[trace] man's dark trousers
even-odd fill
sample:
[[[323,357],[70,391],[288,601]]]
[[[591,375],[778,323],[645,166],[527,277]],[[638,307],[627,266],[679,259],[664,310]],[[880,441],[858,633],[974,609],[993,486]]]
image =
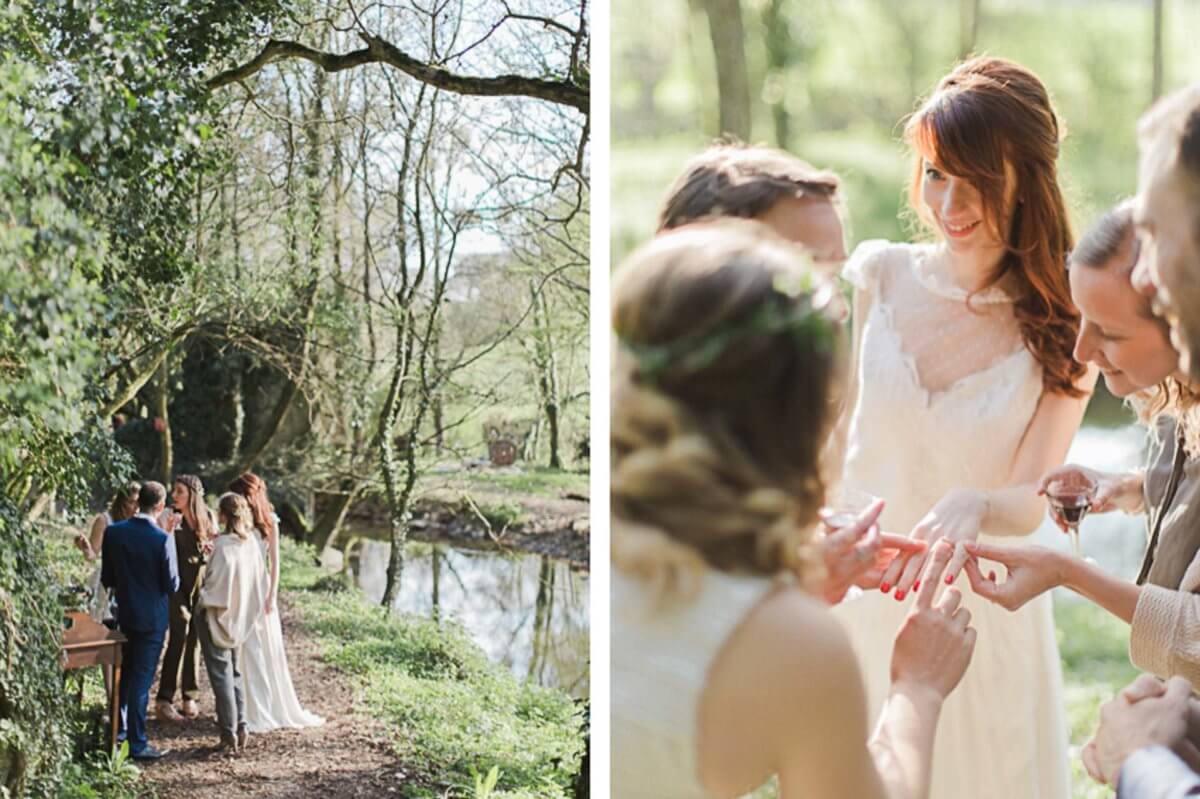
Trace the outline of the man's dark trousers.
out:
[[[179,580],[173,543],[168,535],[146,516],[139,515],[106,528],[102,549],[101,582],[116,593],[118,606],[118,627],[128,640],[123,649],[123,665],[120,686],[120,712],[131,755],[140,755],[148,749],[146,737],[146,715],[148,698],[168,623],[168,597],[178,588]]]
[[[146,734],[147,706],[165,636],[165,631],[140,633],[133,631],[124,631],[128,641],[123,645],[123,659],[120,684],[120,714],[123,728],[130,745],[130,753],[136,755],[145,750],[148,744]]]

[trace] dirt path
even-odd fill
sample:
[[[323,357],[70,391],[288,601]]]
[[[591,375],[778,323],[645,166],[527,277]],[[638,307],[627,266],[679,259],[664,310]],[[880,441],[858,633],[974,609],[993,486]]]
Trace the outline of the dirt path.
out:
[[[321,662],[315,645],[301,630],[285,595],[280,602],[291,676],[303,706],[327,719],[324,726],[301,730],[283,730],[251,736],[246,752],[236,757],[211,753],[218,740],[211,689],[201,666],[201,716],[182,725],[150,720],[149,737],[152,744],[171,752],[159,762],[142,769],[146,795],[167,799],[215,798],[219,799],[320,797],[324,799],[394,795],[405,778],[403,766],[391,752],[380,724],[353,712],[354,692],[346,677]]]

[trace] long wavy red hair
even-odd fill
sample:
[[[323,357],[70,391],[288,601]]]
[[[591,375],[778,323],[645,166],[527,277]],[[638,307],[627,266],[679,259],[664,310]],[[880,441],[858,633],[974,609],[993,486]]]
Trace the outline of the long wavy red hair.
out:
[[[227,490],[240,495],[244,497],[249,505],[255,527],[263,537],[269,539],[274,531],[274,507],[268,500],[267,486],[264,480],[251,472],[245,472],[229,484]]]
[[[998,240],[1004,242],[1007,250],[985,288],[1010,275],[1015,295],[1014,311],[1025,345],[1042,366],[1044,391],[1081,397],[1076,384],[1087,368],[1073,359],[1072,352],[1079,325],[1079,314],[1071,301],[1065,263],[1074,241],[1057,175],[1060,128],[1046,88],[1035,74],[1010,60],[981,56],[960,64],[939,82],[934,92],[907,121],[904,137],[914,152],[915,164],[909,188],[910,203],[924,223],[933,226],[921,201],[922,159],[931,160],[947,173],[968,181],[981,193],[985,222]],[[1006,209],[1006,193],[1014,205]],[[1016,185],[1006,191],[1010,176]]]

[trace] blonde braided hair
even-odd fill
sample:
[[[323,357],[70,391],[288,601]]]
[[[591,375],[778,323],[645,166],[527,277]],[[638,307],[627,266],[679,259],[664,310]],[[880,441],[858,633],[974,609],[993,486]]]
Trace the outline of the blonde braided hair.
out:
[[[823,490],[818,458],[830,416],[827,399],[837,364],[837,325],[826,318],[815,299],[822,288],[780,291],[808,273],[802,254],[756,222],[722,221],[683,228],[658,238],[629,258],[614,282],[614,327],[622,346],[613,380],[612,428],[613,563],[622,570],[653,582],[665,592],[688,592],[706,566],[724,571],[768,575],[790,572],[807,581],[820,569],[808,546]],[[675,352],[678,342],[697,342],[707,356],[701,359],[681,357],[666,365],[657,359],[649,372],[636,356],[650,348]],[[811,308],[811,314],[793,313],[797,323],[787,330],[752,323],[771,302],[791,312]],[[704,339],[718,331],[720,346],[714,350]]]
[[[247,539],[255,528],[250,505],[244,497],[234,492],[227,492],[219,498],[219,509],[226,523],[227,532],[243,540]]]

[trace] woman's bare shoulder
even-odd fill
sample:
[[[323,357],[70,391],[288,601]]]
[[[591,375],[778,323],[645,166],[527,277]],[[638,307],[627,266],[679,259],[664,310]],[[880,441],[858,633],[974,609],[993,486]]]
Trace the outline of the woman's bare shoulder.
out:
[[[712,755],[705,782],[711,786],[739,788],[798,759],[816,768],[830,758],[857,759],[867,739],[865,698],[860,673],[849,638],[826,604],[793,586],[774,591],[757,606],[733,634],[712,668],[702,715],[707,733],[702,739],[702,750]]]
[[[745,623],[747,644],[756,648],[761,647],[774,656],[763,659],[774,663],[773,668],[786,671],[800,667],[811,672],[814,680],[826,674],[844,678],[848,667],[857,674],[857,665],[849,638],[841,624],[823,601],[793,585],[773,592],[752,612]]]

